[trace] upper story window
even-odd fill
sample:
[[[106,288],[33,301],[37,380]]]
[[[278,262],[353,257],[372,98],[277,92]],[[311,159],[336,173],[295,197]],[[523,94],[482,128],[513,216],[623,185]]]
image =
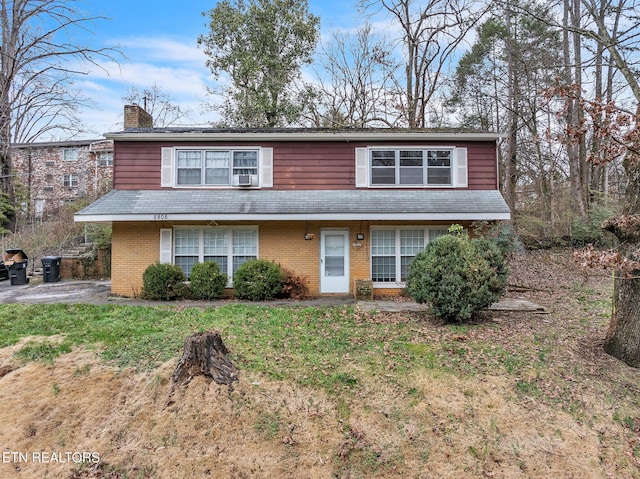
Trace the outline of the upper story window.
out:
[[[98,157],[98,162],[99,166],[113,166],[113,152],[111,151],[101,151],[97,153]]]
[[[250,187],[273,188],[273,147],[216,146],[199,147],[161,147],[161,187],[176,188],[220,188],[231,187],[235,188]]]
[[[242,176],[248,176],[250,182],[252,177],[257,179],[258,171],[258,150],[176,150],[176,184],[180,186],[222,186],[234,184],[234,178]]]
[[[77,161],[79,158],[79,148],[65,148],[63,152],[63,157],[64,161]]]
[[[371,186],[398,185],[409,186],[413,185],[420,186],[452,186],[453,149],[412,149],[374,149],[370,150],[371,180]]]
[[[355,147],[355,187],[362,188],[468,188],[468,171],[467,148],[455,146],[381,146]]]
[[[66,174],[64,175],[63,176],[63,186],[66,187],[77,187],[79,183],[79,179],[78,175],[74,174]]]

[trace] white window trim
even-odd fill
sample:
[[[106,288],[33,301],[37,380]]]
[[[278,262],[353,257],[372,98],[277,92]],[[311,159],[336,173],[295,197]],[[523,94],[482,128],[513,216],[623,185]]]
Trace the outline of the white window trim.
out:
[[[450,145],[378,145],[362,148],[356,148],[355,154],[356,160],[356,187],[388,189],[439,189],[466,188],[468,185],[468,169],[467,148]],[[450,168],[451,182],[447,184],[430,184],[426,183],[405,185],[401,184],[372,184],[372,162],[371,160],[372,152],[381,150],[405,151],[444,150],[451,150],[451,164]],[[423,171],[428,169],[427,165],[423,165]]]
[[[113,166],[113,152],[111,151],[99,151],[97,152],[96,152],[98,160],[98,165],[104,167],[109,167]]]
[[[273,149],[265,147],[241,145],[205,145],[203,146],[184,146],[168,147],[162,148],[161,155],[161,186],[177,189],[230,189],[228,188],[248,189],[269,188],[273,187]],[[230,183],[219,185],[182,185],[177,183],[178,172],[177,161],[177,151],[185,151],[187,150],[203,152],[203,160],[205,151],[253,151],[257,152],[257,163],[256,167],[257,185],[238,187],[233,186],[232,163],[232,159],[230,159],[229,171],[230,175]]]
[[[79,185],[79,175],[74,173],[69,173],[71,174],[63,174],[62,183],[63,183],[63,187],[68,188],[77,188]],[[67,177],[68,179],[68,183],[70,184],[65,184]]]
[[[198,262],[204,262],[203,231],[209,229],[217,229],[228,230],[228,242],[229,250],[227,256],[228,260],[227,265],[227,271],[223,271],[228,277],[227,287],[232,287],[233,265],[233,230],[254,230],[256,233],[256,258],[259,258],[259,227],[251,225],[209,226],[194,226],[183,225],[179,226],[174,226],[172,230],[171,239],[170,252],[171,264],[176,264],[175,243],[175,231],[180,229],[185,230],[196,230],[200,231],[199,240]]]
[[[405,225],[401,226],[371,226],[369,234],[373,239],[373,231],[378,231],[383,230],[395,232],[395,251],[394,255],[396,259],[396,278],[401,278],[401,257],[400,230],[423,230],[425,243],[424,241],[423,249],[427,246],[430,240],[429,232],[435,230],[447,230],[450,225],[432,225],[428,226],[420,225]],[[406,282],[402,281],[384,282],[379,282],[373,281],[373,287],[379,289],[393,289],[406,287]],[[373,256],[372,252],[373,246],[371,240],[369,253],[370,273],[370,277],[373,278]]]
[[[76,161],[80,160],[81,153],[79,147],[69,147],[63,149],[63,161],[67,162],[68,161]],[[69,151],[75,151],[78,153],[77,154],[75,158],[67,158],[67,157],[66,153]]]

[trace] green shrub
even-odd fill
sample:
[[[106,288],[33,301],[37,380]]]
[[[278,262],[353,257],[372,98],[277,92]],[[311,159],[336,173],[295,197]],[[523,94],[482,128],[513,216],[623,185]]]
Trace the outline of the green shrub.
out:
[[[275,263],[265,260],[256,259],[245,262],[238,269],[234,275],[233,284],[236,298],[254,301],[269,300],[274,298],[282,291],[282,272],[280,266]]]
[[[204,263],[197,263],[193,266],[190,277],[190,286],[192,295],[194,299],[209,300],[218,299],[223,295],[228,279],[226,274],[221,272],[217,263],[209,261]]]
[[[493,244],[499,249],[505,257],[515,252],[524,252],[524,247],[514,228],[513,224],[503,221],[492,223],[485,221],[478,221],[471,225],[475,235],[490,239]]]
[[[448,322],[460,322],[472,318],[478,311],[487,307],[500,298],[505,289],[507,272],[504,260],[498,248],[488,240],[470,240],[465,234],[459,233],[454,235],[445,235],[430,243],[425,250],[417,254],[409,268],[407,283],[407,292],[417,303],[430,303],[432,313]]]
[[[155,263],[147,267],[143,275],[143,288],[141,294],[142,298],[154,300],[171,300],[184,298],[189,296],[189,287],[185,284],[186,276],[179,266],[168,264]]]
[[[611,233],[602,229],[602,223],[616,215],[616,208],[608,202],[600,202],[591,206],[589,213],[586,217],[577,217],[572,224],[572,241],[573,245],[578,247],[590,244],[597,246],[605,246],[612,247],[616,245],[616,237]]]
[[[505,294],[508,274],[507,263],[505,259],[505,252],[495,238],[488,239],[486,238],[475,238],[470,241],[478,253],[485,259],[496,274],[490,278],[489,289],[497,295],[497,299]]]
[[[282,288],[281,293],[284,297],[298,300],[309,296],[309,277],[306,275],[299,275],[287,269],[282,268]]]

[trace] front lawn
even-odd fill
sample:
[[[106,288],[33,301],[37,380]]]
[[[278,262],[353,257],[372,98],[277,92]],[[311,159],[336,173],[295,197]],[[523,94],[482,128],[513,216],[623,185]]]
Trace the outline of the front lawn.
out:
[[[606,355],[601,348],[611,311],[609,277],[587,277],[574,268],[566,253],[542,252],[512,261],[512,296],[528,298],[545,306],[550,314],[488,312],[477,324],[447,325],[427,314],[364,312],[354,307],[273,307],[234,303],[212,303],[212,307],[104,305],[0,305],[0,434],[6,451],[86,450],[100,452],[101,463],[90,467],[67,464],[21,464],[19,476],[13,463],[0,463],[0,477],[208,477],[300,477],[319,478],[434,477],[561,478],[640,477],[640,372]],[[171,374],[189,334],[218,329],[240,373],[240,381],[230,389],[199,378],[167,401]]]

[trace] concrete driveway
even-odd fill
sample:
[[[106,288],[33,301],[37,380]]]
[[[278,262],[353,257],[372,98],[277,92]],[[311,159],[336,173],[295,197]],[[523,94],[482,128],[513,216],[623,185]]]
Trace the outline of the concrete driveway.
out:
[[[179,305],[209,307],[213,307],[232,302],[243,302],[231,299],[223,299],[216,301],[200,301],[194,300],[172,301],[154,301],[131,298],[114,297],[110,295],[111,280],[67,280],[51,283],[42,283],[42,277],[31,277],[29,283],[24,285],[11,285],[9,280],[0,281],[0,303],[50,304],[55,303],[100,304],[118,304],[151,306],[168,305],[175,306]],[[299,301],[287,300],[277,300],[265,302],[246,302],[250,304],[256,304],[276,306],[329,306],[353,304],[357,302],[351,297],[327,297]]]
[[[108,303],[111,286],[110,280],[66,281],[51,283],[43,283],[41,277],[30,278],[30,283],[23,285],[11,285],[9,280],[0,281],[0,303],[77,303],[100,304]]]

